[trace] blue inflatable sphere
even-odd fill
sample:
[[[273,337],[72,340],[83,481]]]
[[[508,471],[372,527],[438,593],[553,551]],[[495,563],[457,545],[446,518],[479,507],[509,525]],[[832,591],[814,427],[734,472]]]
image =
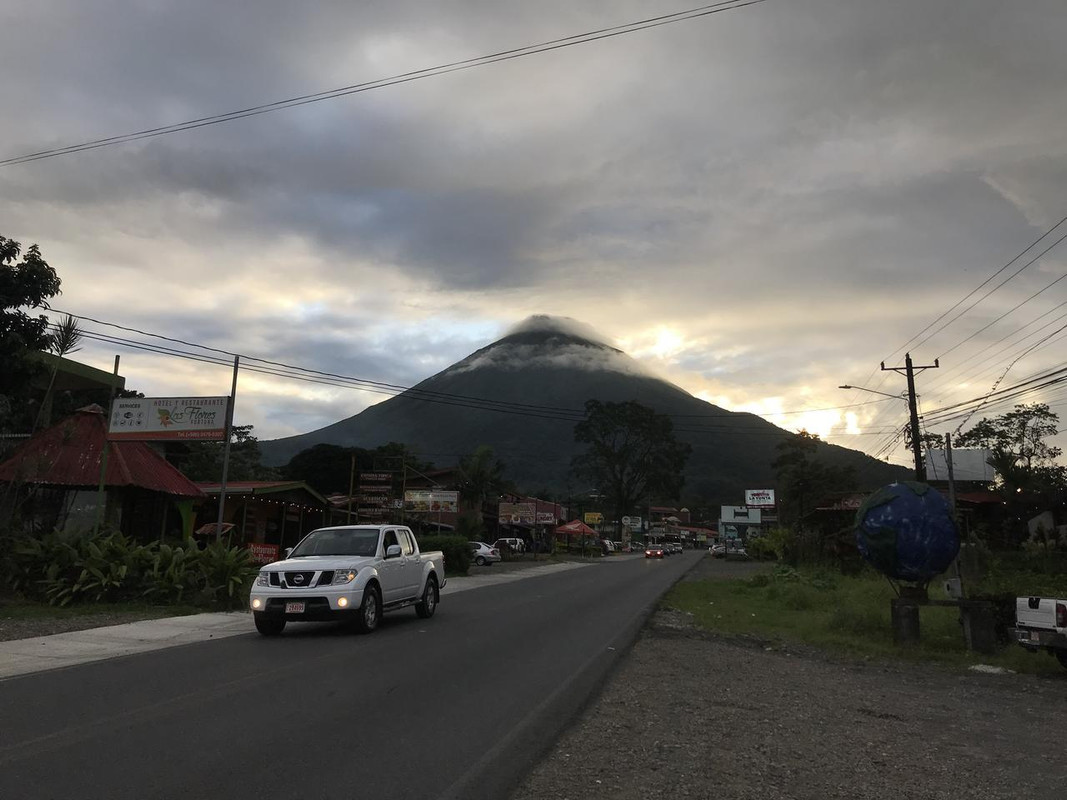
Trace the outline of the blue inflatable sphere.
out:
[[[925,484],[914,482],[898,482],[879,489],[866,499],[856,515],[856,536],[858,549],[864,558],[885,575],[903,581],[926,582],[944,572],[956,557],[960,546],[958,534],[948,502],[939,492]]]

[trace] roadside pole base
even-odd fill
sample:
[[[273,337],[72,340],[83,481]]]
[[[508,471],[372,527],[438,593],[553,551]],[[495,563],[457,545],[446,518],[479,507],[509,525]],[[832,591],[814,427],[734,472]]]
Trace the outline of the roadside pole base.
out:
[[[892,598],[891,602],[891,619],[894,641],[897,645],[913,645],[918,643],[920,639],[920,618],[918,605],[912,601],[901,598]]]

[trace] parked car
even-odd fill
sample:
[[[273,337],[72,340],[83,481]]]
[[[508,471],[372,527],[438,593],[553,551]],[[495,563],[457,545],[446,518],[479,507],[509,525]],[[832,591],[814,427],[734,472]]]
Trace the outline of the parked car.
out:
[[[480,541],[473,541],[469,543],[471,550],[471,560],[479,566],[485,566],[501,560],[499,549]]]
[[[602,549],[605,553],[614,552],[615,548],[614,542],[606,539],[602,539],[600,543]]]
[[[631,542],[631,548],[633,552],[639,552],[645,550],[645,544],[637,540]]]
[[[645,558],[659,558],[661,559],[665,557],[665,551],[663,546],[658,544],[649,544],[645,550]]]
[[[713,558],[725,558],[726,554],[726,546],[721,543],[715,543],[708,548]]]
[[[514,553],[521,553],[525,551],[525,543],[523,539],[515,537],[500,538],[494,542],[493,546],[499,550],[507,550]]]
[[[354,525],[323,528],[312,531],[287,553],[285,559],[262,567],[251,589],[249,603],[256,629],[264,636],[275,636],[282,633],[288,622],[303,621],[349,620],[363,633],[373,632],[378,626],[383,612],[413,606],[420,618],[433,617],[440,598],[439,591],[446,584],[443,553],[439,551],[421,552],[413,532],[408,527],[392,525]]]

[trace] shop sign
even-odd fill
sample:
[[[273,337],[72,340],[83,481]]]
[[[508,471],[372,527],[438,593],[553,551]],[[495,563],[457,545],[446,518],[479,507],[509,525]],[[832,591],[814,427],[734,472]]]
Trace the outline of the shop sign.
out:
[[[228,397],[154,398],[124,398],[115,400],[109,422],[108,435],[109,440],[187,440],[220,441],[225,439]]]

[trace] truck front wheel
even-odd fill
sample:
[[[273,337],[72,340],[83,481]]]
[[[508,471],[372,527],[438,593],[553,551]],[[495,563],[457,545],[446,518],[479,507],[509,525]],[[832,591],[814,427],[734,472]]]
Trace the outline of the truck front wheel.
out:
[[[427,580],[426,585],[421,600],[415,604],[416,613],[419,618],[427,619],[433,616],[435,612],[439,598],[437,581],[435,576],[430,575]]]
[[[260,613],[254,613],[254,620],[256,628],[259,633],[265,636],[276,636],[282,633],[287,621],[283,618],[272,618]]]
[[[356,627],[362,633],[368,634],[377,629],[381,616],[381,597],[377,584],[371,584],[366,587],[356,621]]]

